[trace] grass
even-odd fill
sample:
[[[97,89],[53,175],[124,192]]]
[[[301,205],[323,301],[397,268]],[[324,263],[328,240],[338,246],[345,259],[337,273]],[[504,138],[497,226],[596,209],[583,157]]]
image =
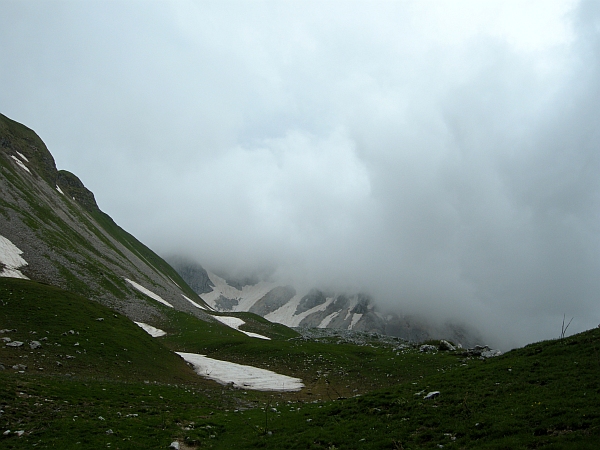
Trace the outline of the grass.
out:
[[[7,369],[0,372],[0,431],[13,430],[6,436],[0,436],[0,448],[166,448],[174,439],[192,448],[349,449],[421,449],[436,448],[531,449],[596,448],[600,438],[600,380],[600,328],[560,340],[536,343],[488,360],[471,359],[456,352],[420,353],[415,347],[381,343],[374,339],[362,346],[340,343],[334,338],[320,342],[301,339],[293,330],[278,326],[270,329],[263,320],[245,316],[253,329],[270,335],[271,341],[253,339],[217,323],[205,322],[165,307],[167,322],[155,323],[170,334],[154,340],[125,317],[84,298],[47,285],[22,280],[0,279],[0,329],[18,329],[0,336],[26,342],[19,348],[0,347],[0,361]],[[265,393],[232,389],[199,377],[170,350],[201,352],[215,358],[251,364],[302,378],[308,387],[297,393]],[[430,401],[423,398],[429,391],[440,391],[442,395]],[[28,347],[33,339],[43,343],[39,350]],[[28,365],[25,371],[11,368],[18,364]],[[21,438],[13,432],[23,430]]]

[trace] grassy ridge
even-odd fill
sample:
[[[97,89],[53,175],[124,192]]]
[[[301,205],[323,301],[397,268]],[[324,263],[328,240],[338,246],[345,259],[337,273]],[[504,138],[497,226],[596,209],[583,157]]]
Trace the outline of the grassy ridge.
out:
[[[9,367],[19,364],[27,365],[27,372],[85,377],[131,380],[195,381],[196,377],[183,361],[146,333],[126,317],[78,295],[47,285],[21,279],[0,278],[0,329],[17,330],[3,333],[0,337],[23,342],[23,346],[15,348],[0,345],[0,363]],[[42,346],[33,350],[30,344],[33,340],[39,342]]]

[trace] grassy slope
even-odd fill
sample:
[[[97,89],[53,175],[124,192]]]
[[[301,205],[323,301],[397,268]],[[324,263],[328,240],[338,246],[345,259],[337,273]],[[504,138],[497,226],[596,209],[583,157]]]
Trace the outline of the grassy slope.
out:
[[[0,448],[91,448],[163,448],[175,439],[204,448],[386,448],[390,449],[443,448],[596,448],[600,437],[600,381],[600,330],[596,329],[558,341],[539,342],[490,360],[469,359],[450,353],[422,354],[411,348],[400,350],[384,345],[357,346],[346,344],[308,342],[295,338],[284,328],[269,341],[248,338],[238,332],[171,310],[169,336],[153,340],[125,318],[95,303],[48,286],[21,280],[0,279],[0,328],[15,328],[19,331],[1,334],[27,342],[47,336],[41,349],[0,347],[0,362],[8,368],[0,373],[0,430],[25,430],[24,436],[0,436]],[[302,377],[308,386],[303,392],[283,394],[233,390],[198,378],[166,348],[203,352],[217,358],[247,362]],[[442,396],[432,401],[423,400],[424,392],[439,390]],[[24,374],[12,369],[9,364],[27,364]],[[364,393],[363,396],[334,401],[339,394],[346,396]]]
[[[84,378],[106,378],[136,381],[148,379],[166,381],[179,380],[190,382],[196,378],[183,361],[150,336],[126,317],[78,295],[47,285],[21,279],[0,278],[0,329],[17,329],[0,335],[26,344],[17,348],[0,346],[0,363],[9,367],[18,364],[28,365],[27,372],[63,376],[70,374]],[[43,345],[37,349],[30,349],[30,341],[38,341]]]
[[[204,304],[204,302],[187,284],[173,268],[160,257],[130,234],[116,224],[111,217],[99,210],[91,211],[92,217],[102,226],[105,231],[131,251],[160,272],[171,278],[185,293],[189,298],[200,304]]]

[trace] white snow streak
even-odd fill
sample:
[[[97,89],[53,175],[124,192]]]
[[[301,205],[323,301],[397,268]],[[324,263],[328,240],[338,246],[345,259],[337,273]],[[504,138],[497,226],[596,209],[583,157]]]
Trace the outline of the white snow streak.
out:
[[[360,319],[362,318],[363,314],[361,314],[355,313],[352,318],[351,324],[350,325],[348,329],[350,330],[354,329],[353,328]]]
[[[185,299],[189,302],[194,306],[200,309],[205,310],[206,310],[206,308],[190,299],[186,296],[183,294],[181,294],[184,298]]]
[[[4,265],[4,269],[0,273],[0,277],[29,279],[25,276],[18,269],[29,264],[20,256],[23,252],[8,239],[0,235],[0,263]]]
[[[340,311],[336,311],[332,313],[324,318],[317,328],[326,328],[331,321],[332,320],[340,314]]]
[[[56,189],[60,194],[64,195],[64,193],[58,185],[56,185]]]
[[[21,153],[17,151],[16,150],[17,155],[25,162],[29,162],[28,158],[24,155]]]
[[[240,300],[238,305],[234,306],[232,311],[248,311],[252,305],[262,298],[278,284],[262,281],[255,285],[244,285],[241,291],[234,287],[228,285],[224,279],[210,272],[207,272],[211,281],[214,286],[213,291],[199,295],[203,300],[213,308],[219,310],[216,306],[215,301],[222,295],[227,298]]]
[[[241,319],[236,317],[226,316],[212,316],[216,319],[222,323],[230,327],[251,337],[263,339],[270,340],[270,338],[259,334],[245,331],[238,328],[246,323]]]
[[[124,279],[139,291],[143,293],[149,297],[169,307],[173,308],[173,305],[166,301],[156,294],[140,285],[137,283],[127,278]]]
[[[163,336],[167,334],[166,332],[162,330],[149,325],[142,322],[138,322],[134,321],[136,324],[153,337],[159,337]]]
[[[19,159],[13,155],[10,155],[13,160],[23,169],[30,173],[31,173],[28,167]]]
[[[238,388],[265,391],[300,391],[304,386],[301,379],[275,373],[271,371],[250,366],[212,359],[202,355],[191,353],[175,352],[179,355],[186,361],[192,364],[197,374],[223,384],[233,383],[233,386]]]

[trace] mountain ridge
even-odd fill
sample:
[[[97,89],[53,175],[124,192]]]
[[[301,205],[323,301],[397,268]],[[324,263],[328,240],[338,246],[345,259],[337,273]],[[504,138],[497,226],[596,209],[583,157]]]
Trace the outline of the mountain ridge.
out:
[[[482,344],[480,335],[474,329],[449,323],[437,327],[425,318],[400,314],[392,312],[383,313],[379,311],[375,301],[368,294],[327,291],[316,288],[299,288],[283,283],[279,283],[270,279],[260,280],[256,277],[239,277],[233,282],[222,272],[218,275],[206,269],[199,263],[180,257],[166,258],[185,280],[191,285],[202,279],[202,289],[195,292],[207,303],[218,312],[253,312],[270,321],[280,323],[290,327],[327,328],[370,332],[398,337],[411,341],[424,341],[430,339],[448,339],[468,347]],[[245,285],[239,280],[248,280]]]

